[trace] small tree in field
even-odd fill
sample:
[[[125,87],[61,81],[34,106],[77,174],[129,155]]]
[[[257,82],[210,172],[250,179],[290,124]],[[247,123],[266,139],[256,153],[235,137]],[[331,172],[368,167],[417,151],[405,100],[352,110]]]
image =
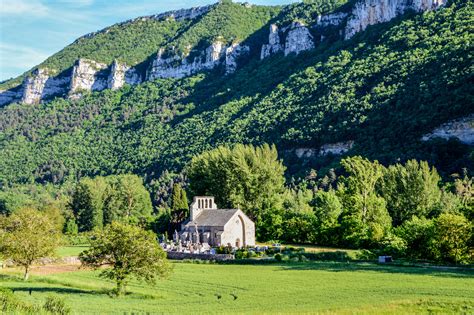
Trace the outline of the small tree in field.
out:
[[[33,263],[40,258],[54,255],[56,249],[60,244],[61,238],[59,230],[48,216],[34,209],[23,209],[18,211],[7,217],[0,217],[0,224],[1,231],[0,238],[0,252],[3,257],[11,260],[16,264],[25,268],[24,281],[28,280],[30,268]]]
[[[116,294],[120,296],[125,293],[126,286],[131,277],[151,283],[155,283],[157,278],[167,276],[171,269],[169,264],[166,258],[166,254],[159,245],[156,240],[156,235],[150,231],[145,231],[138,227],[132,226],[117,222],[113,222],[102,231],[98,231],[92,236],[90,248],[80,254],[80,259],[83,265],[97,269],[104,265],[108,267],[101,272],[100,276],[106,278],[110,279],[116,282]]]

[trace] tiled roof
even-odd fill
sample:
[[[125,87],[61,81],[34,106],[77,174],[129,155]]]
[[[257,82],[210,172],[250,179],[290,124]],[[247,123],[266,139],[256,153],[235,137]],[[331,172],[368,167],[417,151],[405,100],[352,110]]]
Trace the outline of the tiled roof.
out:
[[[202,210],[198,217],[193,221],[188,221],[185,226],[194,226],[195,222],[198,226],[198,228],[202,226],[224,226],[232,217],[239,209],[210,209],[206,210]]]

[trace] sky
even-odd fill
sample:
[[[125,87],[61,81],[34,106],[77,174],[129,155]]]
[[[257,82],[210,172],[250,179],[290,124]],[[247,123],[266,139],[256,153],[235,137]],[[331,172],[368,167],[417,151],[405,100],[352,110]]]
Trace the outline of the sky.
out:
[[[139,1],[121,0],[0,0],[0,82],[19,75],[40,63],[48,57],[66,46],[82,35],[102,29],[113,24],[140,16],[155,14],[167,11],[204,5],[216,2],[216,0],[143,0]],[[275,5],[286,4],[297,0],[251,0],[247,1],[256,4]]]

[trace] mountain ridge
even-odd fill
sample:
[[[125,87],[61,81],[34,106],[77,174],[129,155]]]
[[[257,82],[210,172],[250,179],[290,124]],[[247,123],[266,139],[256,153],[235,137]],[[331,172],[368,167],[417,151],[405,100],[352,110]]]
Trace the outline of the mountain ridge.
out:
[[[13,104],[0,109],[0,182],[61,182],[69,178],[120,173],[134,173],[144,176],[148,183],[155,180],[165,171],[180,172],[192,156],[219,145],[275,143],[293,175],[311,168],[324,170],[335,165],[341,156],[359,154],[386,164],[413,158],[428,160],[447,176],[466,167],[472,169],[472,148],[456,139],[435,138],[422,141],[423,137],[447,122],[474,114],[472,82],[469,22],[473,17],[472,1],[452,1],[442,9],[420,14],[410,12],[386,23],[378,24],[348,40],[340,40],[340,33],[308,50],[284,56],[282,51],[263,59],[258,51],[241,63],[235,72],[226,76],[225,69],[217,67],[182,78],[159,78],[136,85],[126,85],[119,89],[88,93],[75,100],[58,99],[35,105]],[[260,47],[270,43],[270,26],[273,22],[262,8],[265,18],[260,19],[263,27],[251,26],[246,29],[257,28]],[[305,3],[297,7],[316,22],[320,12],[304,10]],[[228,3],[220,13],[226,16],[235,13],[234,5]],[[291,14],[284,18],[286,22],[295,20]],[[207,19],[199,27],[209,26],[211,22]],[[287,42],[282,32],[279,42]]]

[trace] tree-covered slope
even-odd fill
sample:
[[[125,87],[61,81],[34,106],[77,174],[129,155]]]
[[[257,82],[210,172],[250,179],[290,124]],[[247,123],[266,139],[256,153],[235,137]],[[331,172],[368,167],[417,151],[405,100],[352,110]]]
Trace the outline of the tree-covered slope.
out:
[[[59,99],[40,105],[10,105],[0,110],[0,182],[4,184],[15,182],[46,181],[59,182],[71,177],[131,172],[146,176],[148,180],[156,178],[166,169],[180,171],[193,155],[222,144],[274,142],[282,152],[302,147],[317,148],[324,144],[350,140],[356,141],[352,152],[379,159],[385,163],[411,158],[426,159],[447,174],[465,167],[472,168],[472,149],[456,141],[419,141],[423,135],[445,122],[474,112],[472,76],[472,32],[473,6],[471,1],[458,1],[442,9],[422,14],[410,13],[388,23],[373,26],[349,40],[324,43],[314,50],[286,57],[278,55],[262,60],[251,58],[234,74],[222,77],[220,69],[181,79],[162,79],[115,91],[108,90],[88,95],[77,101]],[[212,40],[218,33],[229,41],[249,39],[268,33],[266,25],[275,19],[284,19],[292,14],[314,16],[301,8],[307,4],[292,7],[279,13],[279,8],[256,7],[251,15],[239,13],[245,7],[227,4],[226,14],[230,12],[237,18],[223,18],[224,4],[194,22],[194,27],[188,27],[171,43],[199,45],[200,40]],[[286,159],[291,169],[330,166],[332,157],[316,157],[310,160]],[[242,22],[243,16],[248,17],[249,26]],[[213,29],[220,25],[219,33]]]

